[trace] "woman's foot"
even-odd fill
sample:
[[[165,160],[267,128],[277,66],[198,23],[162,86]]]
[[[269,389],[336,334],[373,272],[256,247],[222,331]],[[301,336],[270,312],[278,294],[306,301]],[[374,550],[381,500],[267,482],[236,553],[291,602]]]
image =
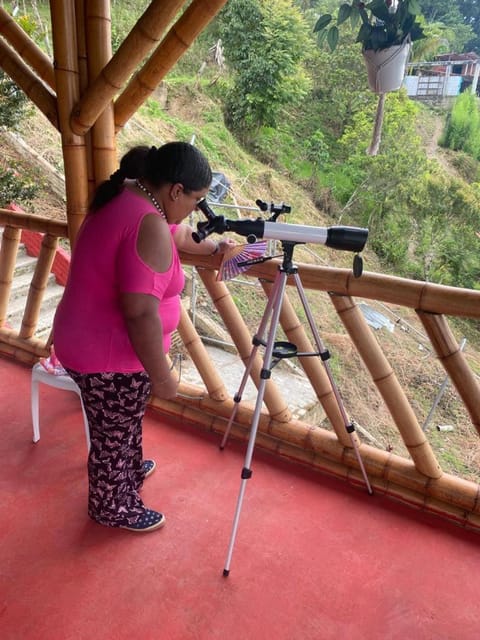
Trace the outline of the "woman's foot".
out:
[[[142,467],[144,472],[144,478],[146,478],[151,475],[154,471],[156,467],[156,463],[154,460],[148,459],[143,462],[143,463]]]
[[[164,514],[145,508],[144,513],[138,517],[138,520],[134,524],[124,525],[120,525],[121,528],[137,532],[149,532],[162,527],[166,521]]]

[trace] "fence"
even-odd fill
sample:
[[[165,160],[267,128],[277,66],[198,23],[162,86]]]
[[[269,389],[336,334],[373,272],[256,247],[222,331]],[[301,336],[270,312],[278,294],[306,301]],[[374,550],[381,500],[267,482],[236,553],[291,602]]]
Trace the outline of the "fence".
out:
[[[414,309],[443,368],[460,396],[476,432],[480,434],[480,389],[477,379],[450,328],[449,318],[480,318],[480,291],[467,290],[372,273],[354,279],[351,270],[300,264],[298,272],[305,289],[325,292],[391,415],[408,452],[409,458],[365,444],[360,444],[360,452],[371,483],[376,492],[446,517],[465,527],[480,529],[479,485],[444,472],[393,369],[356,302],[356,298],[369,299]],[[53,262],[59,237],[67,237],[66,224],[0,209],[0,223],[5,227],[0,253],[0,352],[30,364],[46,353],[45,344],[33,337],[43,294]],[[268,380],[264,397],[265,409],[259,421],[258,446],[359,485],[363,483],[357,460],[331,385],[319,358],[299,358],[300,363],[332,427],[331,431],[292,418],[287,401],[272,380]],[[225,429],[234,405],[187,312],[183,310],[178,332],[205,385],[205,389],[181,383],[179,396],[173,402],[152,398],[151,407],[221,434]],[[251,335],[225,283],[215,279],[220,258],[193,256],[181,255],[184,264],[195,266],[211,299],[222,319],[243,362],[247,363],[252,351]],[[30,288],[21,329],[17,332],[5,327],[10,291],[22,229],[30,229],[44,233],[40,254]],[[280,323],[289,341],[295,344],[300,352],[312,351],[312,344],[286,294],[280,315]],[[267,297],[278,270],[278,261],[274,260],[250,267],[248,278],[258,279]],[[237,411],[232,435],[247,439],[254,410],[241,404]],[[251,378],[258,388],[262,367],[261,356],[257,354],[251,369]]]

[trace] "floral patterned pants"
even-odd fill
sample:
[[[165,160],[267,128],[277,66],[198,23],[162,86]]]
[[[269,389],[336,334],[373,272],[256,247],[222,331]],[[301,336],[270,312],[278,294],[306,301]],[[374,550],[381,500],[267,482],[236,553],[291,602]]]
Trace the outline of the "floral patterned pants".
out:
[[[142,442],[142,422],[151,385],[148,374],[141,372],[131,374],[115,373],[101,373],[85,374],[67,370],[80,389],[89,425],[91,444],[88,461],[89,494],[88,501],[88,513],[90,517],[101,524],[112,527],[133,524],[146,509],[138,493],[144,481]]]

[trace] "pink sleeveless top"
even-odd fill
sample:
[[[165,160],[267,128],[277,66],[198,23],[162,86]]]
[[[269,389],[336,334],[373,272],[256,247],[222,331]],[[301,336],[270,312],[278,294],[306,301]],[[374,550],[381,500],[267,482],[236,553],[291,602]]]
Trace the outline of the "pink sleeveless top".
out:
[[[80,229],[71,262],[69,276],[63,297],[55,315],[53,341],[56,354],[63,366],[82,373],[113,372],[124,373],[142,371],[143,367],[130,342],[119,302],[119,293],[143,293],[155,296],[159,302],[158,310],[163,329],[163,338],[165,353],[169,350],[172,332],[176,329],[180,316],[180,294],[184,286],[184,275],[175,245],[172,238],[172,263],[166,272],[158,273],[145,264],[136,251],[136,245],[140,224],[146,214],[159,213],[142,197],[125,188],[123,192],[98,211],[86,217]],[[175,233],[177,225],[170,225],[171,236]]]

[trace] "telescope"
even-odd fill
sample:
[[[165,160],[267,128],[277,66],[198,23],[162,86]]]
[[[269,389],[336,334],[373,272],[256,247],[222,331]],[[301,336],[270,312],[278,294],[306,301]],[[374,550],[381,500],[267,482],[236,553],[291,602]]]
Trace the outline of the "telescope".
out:
[[[196,232],[192,232],[192,237],[195,242],[199,243],[212,233],[234,232],[247,238],[247,243],[253,243],[260,239],[270,239],[293,244],[305,244],[310,243],[323,244],[330,248],[354,252],[362,252],[368,237],[368,229],[364,228],[344,226],[318,227],[276,222],[277,215],[290,211],[290,206],[282,204],[269,206],[274,216],[269,220],[260,219],[230,220],[221,215],[217,215],[209,206],[205,198],[197,203],[197,208],[206,216],[207,221],[198,223]],[[256,200],[262,210],[266,210],[263,202]]]

